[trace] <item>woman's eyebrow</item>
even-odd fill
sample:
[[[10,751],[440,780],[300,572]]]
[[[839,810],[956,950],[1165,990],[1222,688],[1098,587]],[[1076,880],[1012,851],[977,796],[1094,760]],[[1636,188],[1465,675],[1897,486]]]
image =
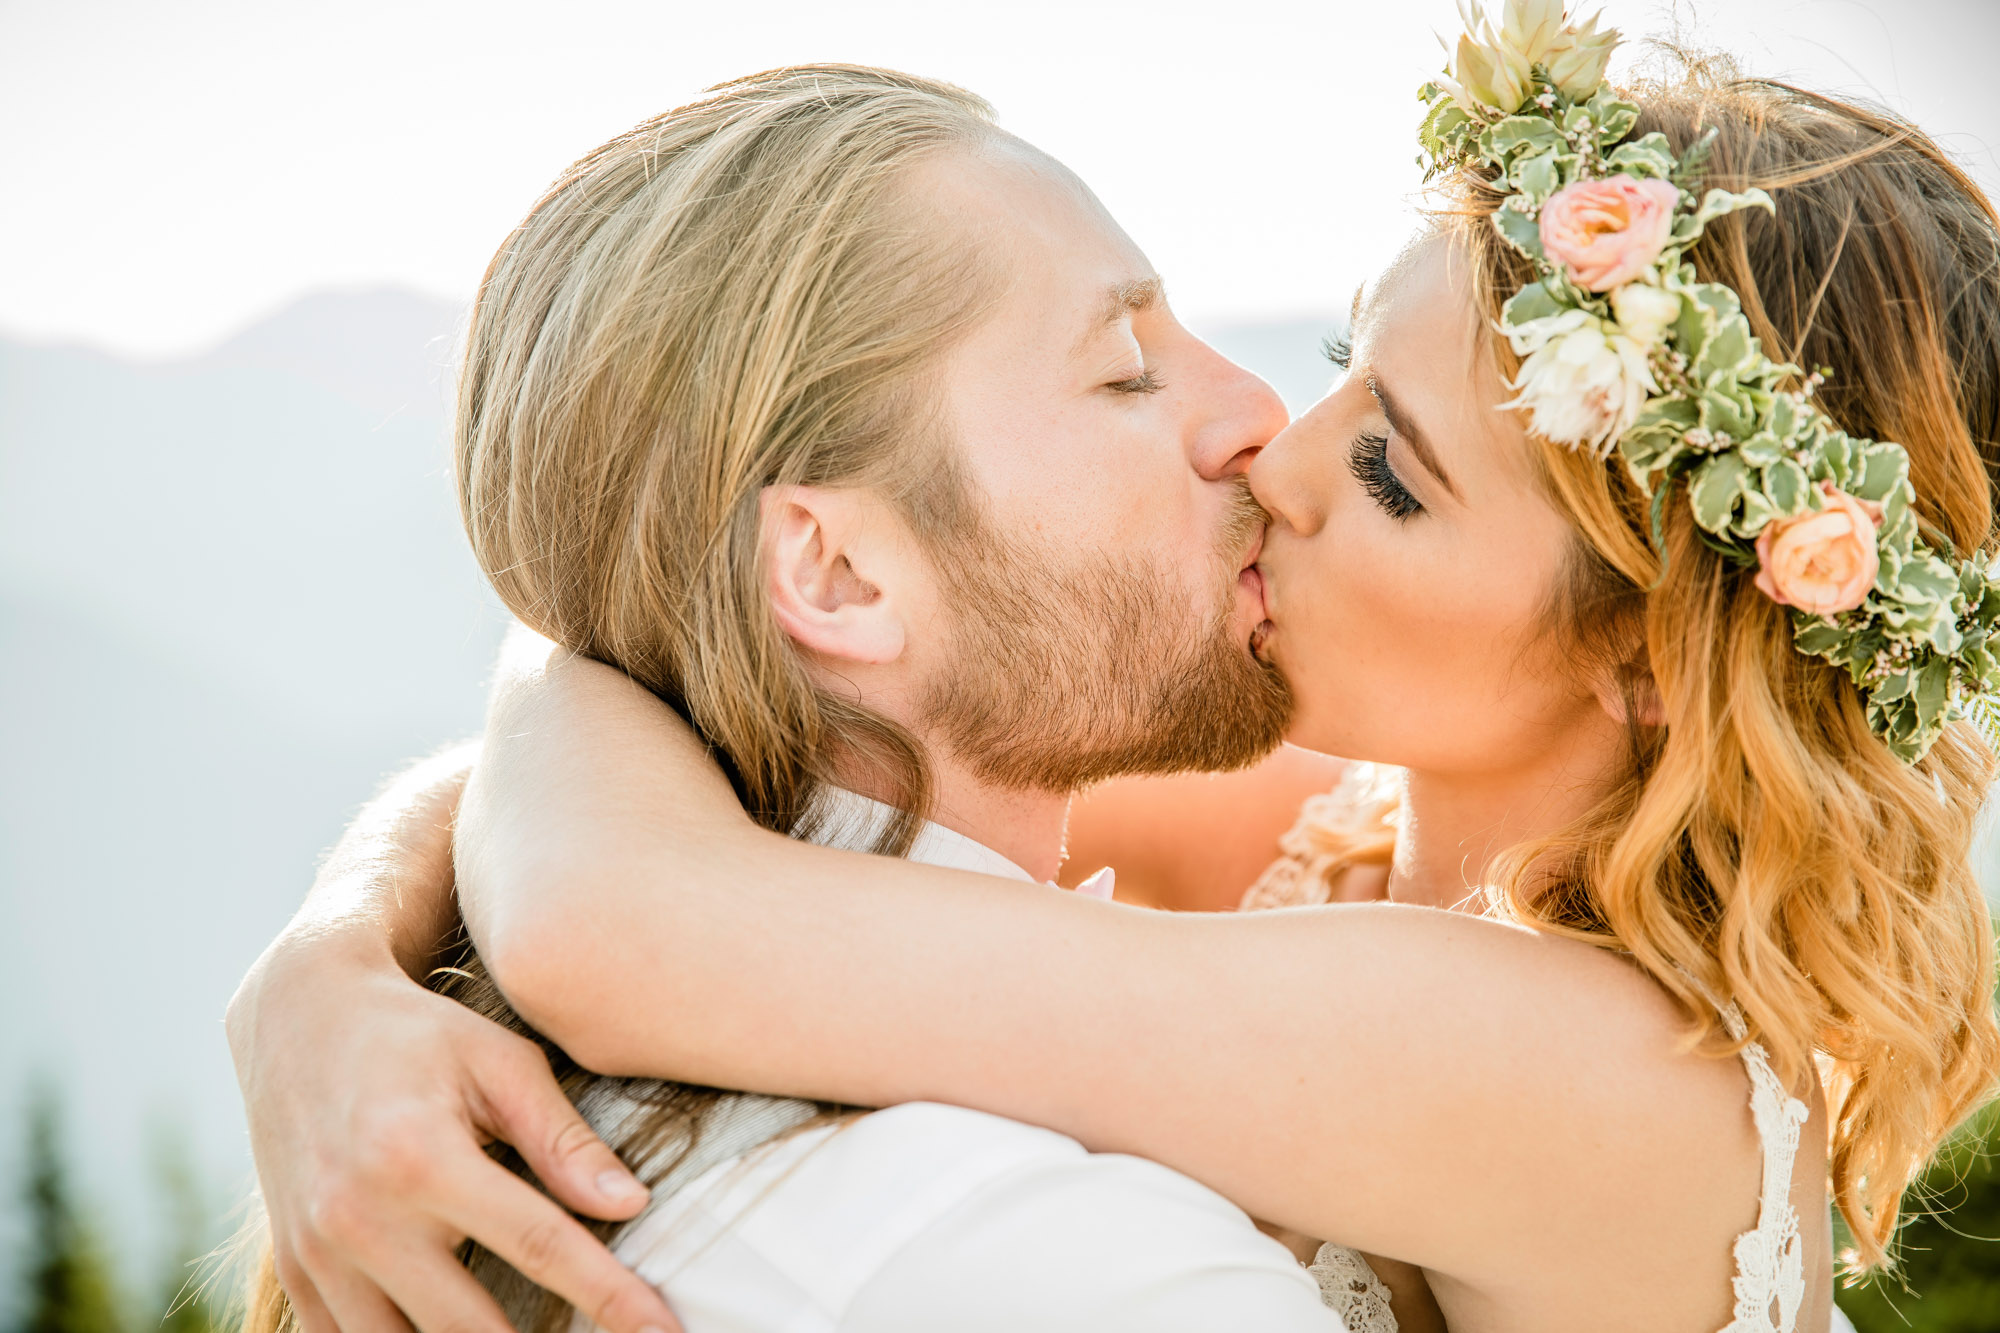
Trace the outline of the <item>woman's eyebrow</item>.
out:
[[[1400,409],[1393,398],[1374,375],[1370,375],[1365,383],[1376,399],[1393,430],[1407,441],[1418,460],[1440,483],[1454,499],[1463,499],[1441,464],[1427,439],[1416,427],[1412,418]]]

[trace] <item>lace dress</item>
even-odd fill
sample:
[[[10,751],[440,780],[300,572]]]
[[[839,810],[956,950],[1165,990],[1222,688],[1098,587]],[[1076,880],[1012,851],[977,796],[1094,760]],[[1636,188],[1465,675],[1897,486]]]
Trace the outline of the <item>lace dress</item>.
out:
[[[1763,1047],[1751,1041],[1740,1051],[1752,1086],[1751,1109],[1763,1151],[1762,1185],[1757,1226],[1736,1238],[1733,1319],[1720,1333],[1794,1333],[1804,1294],[1804,1252],[1797,1212],[1790,1201],[1794,1164],[1808,1109],[1778,1078]],[[1297,825],[1279,843],[1283,855],[1244,897],[1243,910],[1325,903],[1335,877],[1346,867],[1380,855],[1381,834],[1394,820],[1377,775],[1366,770],[1352,773],[1334,792],[1309,800]],[[1309,1270],[1319,1286],[1323,1303],[1339,1315],[1349,1333],[1398,1333],[1388,1291],[1358,1251],[1329,1243],[1322,1246]],[[1740,1041],[1748,1031],[1735,1004],[1722,1004],[1717,1007],[1726,1029]],[[1836,1314],[1834,1328],[1846,1322]]]

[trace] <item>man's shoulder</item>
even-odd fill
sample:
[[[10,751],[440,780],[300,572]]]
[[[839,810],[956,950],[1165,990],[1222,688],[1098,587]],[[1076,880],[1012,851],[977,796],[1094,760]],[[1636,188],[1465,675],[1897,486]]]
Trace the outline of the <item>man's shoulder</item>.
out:
[[[737,1305],[797,1310],[806,1327],[842,1328],[850,1305],[913,1309],[950,1302],[947,1287],[972,1281],[992,1264],[1083,1309],[1124,1304],[1136,1282],[1154,1290],[1170,1270],[1207,1271],[1230,1261],[1257,1287],[1310,1285],[1282,1249],[1255,1231],[1241,1211],[1205,1187],[1156,1163],[1117,1154],[1094,1154],[1060,1133],[963,1108],[916,1102],[799,1133],[713,1169],[619,1243],[619,1254],[662,1288],[679,1311],[715,1313],[714,1320],[690,1319],[687,1326],[765,1328],[768,1321]]]

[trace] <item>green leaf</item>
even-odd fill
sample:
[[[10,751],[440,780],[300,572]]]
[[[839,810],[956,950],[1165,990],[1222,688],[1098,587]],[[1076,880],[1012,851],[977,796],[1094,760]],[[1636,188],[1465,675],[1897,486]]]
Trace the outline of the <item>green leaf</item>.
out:
[[[1825,657],[1839,650],[1848,640],[1848,632],[1821,619],[1814,619],[1795,627],[1795,645],[1801,652],[1812,656]]]
[[[1758,431],[1740,445],[1739,450],[1746,462],[1757,467],[1767,467],[1787,455],[1782,440],[1768,431]]]
[[[1726,452],[1709,459],[1696,469],[1690,489],[1692,508],[1698,525],[1708,533],[1721,533],[1729,524],[1737,501],[1743,492],[1750,472],[1738,455]]]
[[[1517,155],[1551,153],[1563,147],[1562,135],[1549,120],[1540,116],[1511,116],[1486,129],[1480,137],[1481,151],[1494,162],[1505,163]]]
[[[1786,394],[1774,395],[1769,421],[1769,429],[1780,440],[1789,441],[1797,429],[1799,422],[1798,411],[1793,399]]]
[[[1539,204],[1555,192],[1558,187],[1557,155],[1552,151],[1521,158],[1515,165],[1511,174],[1517,190]]]
[[[1635,104],[1619,98],[1606,87],[1591,98],[1588,104],[1595,126],[1596,139],[1600,145],[1614,144],[1626,137],[1636,125],[1641,109]]]
[[[1732,526],[1732,532],[1747,539],[1753,539],[1771,521],[1781,515],[1764,493],[1754,488],[1745,491],[1742,498],[1741,510]]]
[[[1913,671],[1906,670],[1891,674],[1871,692],[1871,702],[1885,704],[1900,700],[1909,695],[1915,684],[1915,675]]]
[[[1533,259],[1540,260],[1545,258],[1540,239],[1538,223],[1512,207],[1503,206],[1493,214],[1496,227],[1504,238],[1517,249]]]
[[[1696,374],[1705,377],[1719,371],[1734,374],[1750,357],[1756,346],[1747,322],[1739,313],[1719,320],[1695,362]]]
[[[1749,208],[1761,208],[1775,215],[1775,204],[1763,189],[1753,188],[1739,193],[1734,193],[1720,189],[1710,189],[1703,198],[1694,215],[1697,223],[1703,227],[1715,218]]]
[[[1652,132],[1639,139],[1620,145],[1607,156],[1607,164],[1616,171],[1622,171],[1639,178],[1667,179],[1671,177],[1675,166],[1672,150],[1664,135]]]
[[[1920,670],[1916,687],[1913,693],[1919,725],[1928,727],[1941,720],[1948,696],[1952,663],[1948,657],[1939,656],[1924,665]]]
[[[1921,558],[1912,561],[1903,568],[1892,591],[1898,600],[1912,604],[1950,604],[1958,590],[1958,578],[1952,567],[1936,556],[1927,554]]]
[[[1435,89],[1433,85],[1426,85],[1433,88],[1433,95],[1439,99],[1432,105],[1419,130],[1420,141],[1427,147],[1433,147],[1434,152],[1443,147],[1454,130],[1459,130],[1470,124],[1470,119],[1452,98]]]
[[[1713,431],[1725,432],[1733,439],[1743,439],[1754,433],[1757,425],[1740,388],[1732,383],[1715,382],[1702,392],[1700,400],[1702,425]]]
[[[1811,486],[1804,469],[1790,458],[1782,458],[1765,469],[1763,476],[1763,490],[1779,513],[1786,516],[1795,516],[1807,510]]]
[[[1537,319],[1546,318],[1560,313],[1566,308],[1548,289],[1543,283],[1535,282],[1523,288],[1504,304],[1501,318],[1504,325],[1519,328]]]
[[[1899,445],[1888,443],[1874,443],[1864,447],[1848,491],[1859,498],[1879,502],[1885,500],[1896,486],[1908,477],[1908,457]]]

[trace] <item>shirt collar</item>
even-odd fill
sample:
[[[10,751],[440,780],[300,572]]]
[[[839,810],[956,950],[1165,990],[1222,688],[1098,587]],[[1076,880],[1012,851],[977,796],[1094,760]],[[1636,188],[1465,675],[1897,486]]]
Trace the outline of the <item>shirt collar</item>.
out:
[[[820,789],[815,810],[820,817],[814,843],[845,850],[869,852],[883,829],[898,813],[893,807],[850,790],[829,785]],[[1004,856],[981,843],[934,822],[924,822],[906,858],[912,861],[942,868],[965,870],[1034,883],[1036,878]]]

